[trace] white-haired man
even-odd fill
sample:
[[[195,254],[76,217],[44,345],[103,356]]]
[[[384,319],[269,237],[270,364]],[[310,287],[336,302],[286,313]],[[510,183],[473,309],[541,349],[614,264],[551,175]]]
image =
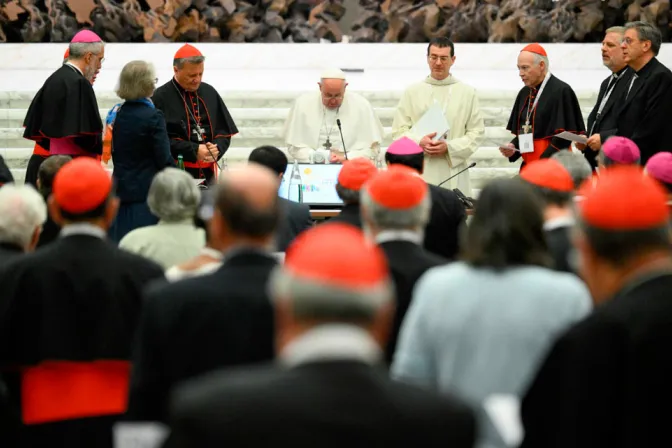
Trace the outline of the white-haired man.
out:
[[[42,226],[47,218],[47,206],[41,195],[31,186],[27,185],[22,186],[10,184],[0,188],[0,267],[10,259],[19,254],[33,250],[38,242]]]
[[[367,241],[362,232],[350,225],[326,223],[302,233],[288,252],[284,265],[276,267],[268,283],[276,313],[276,344],[278,348],[278,365],[219,372],[192,380],[177,388],[172,405],[171,434],[166,446],[172,448],[209,445],[245,444],[251,446],[264,446],[276,440],[291,440],[294,446],[318,446],[325,448],[362,445],[362,440],[380,446],[449,446],[459,448],[473,447],[476,424],[472,412],[453,397],[431,393],[393,381],[379,367],[394,311],[392,285],[381,249]],[[236,424],[221,424],[230,420]]]
[[[377,157],[384,134],[382,126],[371,104],[361,95],[346,91],[347,84],[345,75],[340,69],[331,69],[323,72],[318,83],[319,91],[307,93],[298,98],[290,111],[284,126],[283,136],[291,161],[297,160],[301,163],[341,163],[345,160],[360,157],[370,158]]]
[[[521,168],[526,164],[541,158],[549,158],[559,150],[569,148],[571,142],[554,136],[563,131],[579,134],[585,134],[585,127],[579,103],[575,93],[569,85],[551,74],[547,52],[537,42],[524,47],[519,54],[517,63],[520,76],[525,86],[519,92],[514,103],[507,128],[516,137],[504,147],[500,147],[500,152],[512,162],[518,161],[522,155],[523,161]]]
[[[62,155],[99,157],[102,153],[102,135],[103,127],[95,94],[92,83],[102,66],[105,48],[102,39],[92,31],[82,30],[75,35],[70,43],[68,60],[53,74],[49,77],[33,99],[26,115],[23,125],[25,129],[23,137],[36,142],[51,154]]]
[[[424,231],[430,217],[431,197],[427,183],[422,179],[419,173],[408,167],[401,165],[391,165],[388,169],[378,172],[363,188],[361,194],[361,210],[364,232],[383,249],[387,259],[390,273],[395,285],[396,297],[396,311],[392,331],[386,347],[386,361],[391,364],[400,328],[411,301],[413,289],[418,279],[430,268],[448,263],[448,260],[423,250]]]
[[[228,149],[233,135],[237,134],[238,130],[222,98],[213,86],[202,81],[204,71],[205,57],[197,48],[189,44],[184,44],[175,54],[173,60],[174,78],[155,90],[152,100],[157,108],[163,112],[170,141],[171,153],[176,162],[181,155],[186,169],[194,178],[204,179],[209,186],[214,183],[218,169],[217,163]]]

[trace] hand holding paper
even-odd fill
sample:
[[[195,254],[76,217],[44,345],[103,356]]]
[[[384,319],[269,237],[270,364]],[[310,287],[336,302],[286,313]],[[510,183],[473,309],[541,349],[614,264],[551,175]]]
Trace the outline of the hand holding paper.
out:
[[[555,137],[563,138],[562,139],[578,143],[585,144],[587,143],[588,139],[585,135],[580,135],[572,133],[565,131],[564,131],[555,135]]]

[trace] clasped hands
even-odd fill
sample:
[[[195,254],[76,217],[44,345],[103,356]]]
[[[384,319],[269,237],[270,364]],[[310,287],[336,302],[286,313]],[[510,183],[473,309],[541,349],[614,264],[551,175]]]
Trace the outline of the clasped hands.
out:
[[[200,144],[198,148],[197,159],[198,161],[207,163],[211,163],[216,161],[219,155],[219,151],[218,146],[210,142],[204,144]]]
[[[435,156],[442,155],[447,153],[448,149],[447,143],[443,140],[432,140],[436,137],[437,133],[433,132],[423,137],[418,145],[424,150],[425,154]]]
[[[586,147],[586,146],[590,147],[594,151],[599,151],[602,144],[600,134],[596,133],[589,137],[586,143],[587,144],[575,143],[575,145],[579,150],[583,151]]]

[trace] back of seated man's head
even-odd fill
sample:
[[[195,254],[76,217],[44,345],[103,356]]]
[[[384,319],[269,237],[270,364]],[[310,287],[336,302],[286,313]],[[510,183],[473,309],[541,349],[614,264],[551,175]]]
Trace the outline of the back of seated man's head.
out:
[[[12,245],[20,248],[24,251],[32,250],[38,242],[42,226],[47,218],[47,209],[44,199],[31,185],[20,185],[8,184],[0,188],[0,244]]]
[[[567,208],[572,204],[572,200],[574,188],[574,182],[568,171],[563,167],[561,163],[553,159],[540,159],[525,166],[521,172],[520,177],[533,187],[540,195],[544,202],[546,207],[556,206],[554,207]]]
[[[406,137],[402,137],[391,144],[388,148],[385,154],[385,160],[388,165],[398,164],[406,166],[413,169],[421,174],[424,172],[424,154],[422,148],[412,140]]]
[[[633,141],[625,137],[616,136],[608,138],[606,142],[602,145],[602,149],[598,154],[598,161],[600,165],[606,168],[615,165],[638,165],[641,157],[639,148]]]
[[[54,178],[57,172],[67,163],[72,160],[72,157],[64,155],[52,155],[42,162],[38,171],[38,175],[37,184],[38,188],[43,195],[48,196],[51,192]]]
[[[562,150],[555,153],[550,159],[558,160],[569,173],[572,178],[574,186],[574,190],[577,191],[583,184],[586,180],[592,177],[592,170],[590,165],[583,154],[566,150]]]
[[[270,247],[274,238],[274,234],[280,219],[279,198],[277,194],[277,180],[276,173],[267,168],[255,163],[251,163],[239,169],[226,172],[221,178],[216,191],[214,211],[211,221],[211,238],[219,244],[223,249],[236,244],[246,243],[258,246]]]
[[[649,176],[654,178],[660,182],[665,187],[669,194],[672,194],[672,152],[659,152],[651,157],[648,161],[645,168],[645,173]]]
[[[49,199],[49,212],[55,223],[61,227],[76,223],[89,223],[105,229],[109,228],[114,220],[119,206],[119,200],[115,197],[111,175],[101,165],[96,159],[85,157],[79,157],[63,165],[53,178],[52,193]]]
[[[360,200],[360,191],[364,184],[369,180],[377,173],[377,169],[371,160],[364,158],[358,158],[345,161],[339,173],[336,187],[336,191],[340,199],[346,204],[359,204]]]
[[[274,172],[281,178],[284,174],[288,165],[288,160],[283,151],[273,146],[262,146],[254,149],[250,154],[248,161],[264,166]]]

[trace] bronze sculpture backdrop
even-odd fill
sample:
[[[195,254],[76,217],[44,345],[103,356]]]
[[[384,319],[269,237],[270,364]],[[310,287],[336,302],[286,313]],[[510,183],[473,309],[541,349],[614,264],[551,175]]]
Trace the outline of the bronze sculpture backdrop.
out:
[[[345,0],[43,0],[0,0],[0,42],[66,42],[81,28],[91,28],[109,42],[319,42],[321,38],[338,43],[344,34],[349,35],[351,42],[425,42],[436,36],[447,36],[458,42],[600,42],[605,28],[634,20],[644,20],[659,25],[665,41],[670,41],[670,0],[376,0],[360,0],[356,21],[345,29],[340,21],[346,11]]]

